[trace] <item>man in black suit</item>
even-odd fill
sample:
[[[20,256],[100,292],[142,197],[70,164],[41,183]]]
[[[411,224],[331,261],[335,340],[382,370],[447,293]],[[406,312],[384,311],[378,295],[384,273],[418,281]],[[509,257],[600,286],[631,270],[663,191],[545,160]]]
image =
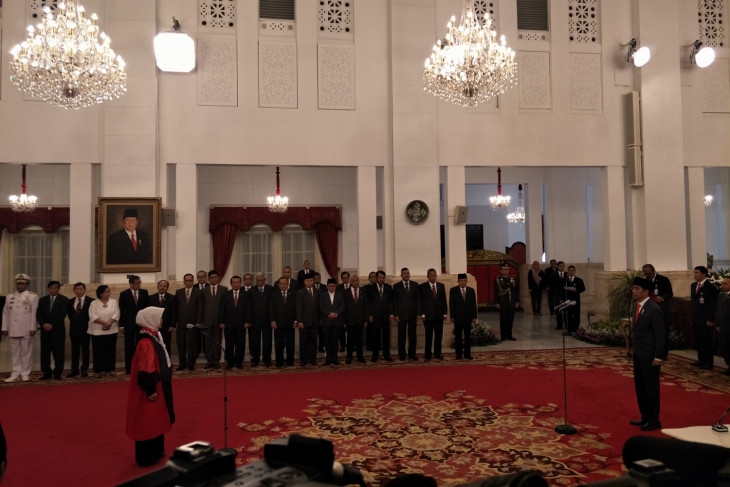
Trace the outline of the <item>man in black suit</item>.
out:
[[[698,354],[698,360],[690,365],[707,370],[712,370],[714,363],[714,343],[716,302],[718,293],[717,288],[707,279],[708,269],[703,266],[694,267],[694,281],[691,285],[691,312],[694,336]]]
[[[366,329],[369,317],[369,313],[367,293],[359,285],[359,275],[353,275],[350,279],[348,291],[342,291],[345,302],[345,306],[344,321],[348,336],[347,347],[346,364],[351,364],[354,352],[359,363],[366,363],[363,354],[363,330]]]
[[[371,291],[371,287],[377,286],[377,275],[375,271],[371,271],[368,275],[368,281],[366,285],[361,286],[361,290],[364,295],[369,298]],[[372,349],[370,342],[371,335],[370,330],[366,326],[364,335],[365,347],[367,351],[371,351]]]
[[[549,293],[553,300],[553,304],[550,305],[552,311],[557,306],[565,301],[566,301],[565,282],[567,279],[567,274],[565,271],[565,264],[562,260],[557,263],[556,270],[552,278],[549,282],[550,289]],[[563,329],[563,312],[555,312],[557,322],[556,329]]]
[[[369,308],[369,325],[367,329],[369,333],[369,341],[372,352],[371,362],[376,363],[378,360],[380,350],[382,349],[383,359],[389,362],[392,361],[390,353],[390,323],[393,318],[392,311],[392,305],[393,293],[392,288],[389,284],[385,283],[385,272],[379,270],[376,274],[376,280],[375,284],[370,286],[368,298]]]
[[[544,281],[546,288],[548,296],[548,301],[549,311],[551,316],[555,313],[554,308],[557,304],[555,300],[555,294],[553,288],[553,283],[556,279],[557,275],[557,261],[554,259],[550,259],[550,266],[544,272]]]
[[[47,380],[53,378],[61,381],[64,367],[65,335],[65,318],[67,314],[68,300],[65,296],[59,294],[61,284],[57,281],[50,281],[47,288],[49,294],[40,298],[36,314],[37,321],[41,330],[41,369],[43,374],[39,380]],[[55,364],[52,372],[51,368],[51,354]]]
[[[236,275],[230,279],[231,289],[224,294],[222,298],[220,312],[220,326],[224,331],[226,347],[225,352],[225,358],[227,365],[227,370],[231,370],[235,367],[242,370],[245,353],[246,335],[245,323],[250,322],[250,315],[249,302],[246,295],[241,289],[242,285],[242,281],[241,277]]]
[[[317,351],[317,337],[319,321],[319,292],[314,289],[313,284],[313,275],[306,275],[304,281],[304,287],[296,292],[296,321],[299,329],[300,347],[300,358],[302,367],[309,365],[317,365],[316,357]]]
[[[71,345],[71,372],[65,377],[70,378],[78,376],[80,374],[82,378],[88,376],[90,343],[90,335],[88,334],[89,312],[89,306],[94,299],[86,295],[86,285],[82,282],[77,282],[74,286],[73,290],[75,295],[74,299],[69,300],[67,310],[67,314],[69,321],[69,334]]]
[[[261,360],[265,367],[270,367],[272,358],[272,345],[273,331],[271,327],[271,321],[269,318],[269,301],[274,290],[273,286],[266,284],[266,277],[262,272],[258,272],[255,277],[256,284],[249,292],[249,299],[251,307],[249,327],[248,326],[249,344],[249,349],[251,357],[251,366],[256,367]]]
[[[208,281],[208,274],[207,272],[203,270],[199,270],[196,275],[196,277],[197,281],[196,286],[201,292],[205,290],[205,288],[209,287],[210,285]]]
[[[203,290],[203,318],[201,328],[201,333],[204,338],[204,349],[206,360],[205,370],[214,369],[220,369],[220,363],[222,340],[222,333],[220,315],[221,304],[223,297],[228,290],[226,286],[219,284],[220,276],[216,270],[212,270],[208,272],[208,280],[210,285]]]
[[[632,289],[632,296],[635,302],[633,317],[633,358],[634,380],[637,400],[641,416],[641,420],[632,420],[631,424],[640,426],[641,431],[650,431],[661,429],[661,425],[659,421],[660,403],[660,370],[662,361],[666,359],[666,330],[661,309],[649,297],[650,290],[653,289],[653,283],[645,278],[636,277]]]
[[[200,340],[200,324],[202,323],[203,303],[202,293],[196,285],[194,275],[188,273],[184,275],[184,287],[176,291],[175,298],[174,328],[177,335],[177,347],[179,356],[178,371],[187,369],[191,371],[195,370],[195,365],[198,353],[198,344]]]
[[[313,288],[314,292],[318,293],[322,293],[326,291],[326,286],[321,285],[321,273],[314,271],[313,274]],[[323,353],[325,352],[324,329],[318,325],[317,330],[317,345],[318,351]]]
[[[169,286],[169,282],[165,280],[160,280],[157,284],[157,293],[150,295],[150,306],[159,307],[164,309],[162,317],[163,323],[160,329],[160,333],[168,353],[171,353],[171,334],[170,327],[173,326],[175,317],[174,316],[175,309],[174,296],[168,292]]]
[[[342,314],[344,313],[345,305],[343,293],[336,291],[337,284],[335,279],[331,278],[327,280],[327,291],[320,293],[319,302],[321,321],[321,325],[324,331],[324,343],[326,355],[325,366],[330,365],[340,365],[338,358],[338,341],[343,328]]]
[[[128,275],[129,289],[120,293],[119,301],[120,315],[119,325],[120,331],[124,331],[125,359],[125,370],[127,374],[131,374],[131,362],[136,346],[136,336],[140,327],[136,323],[136,317],[138,312],[149,305],[149,294],[147,290],[141,288],[141,281],[139,277],[135,275]]]
[[[294,292],[295,292],[301,287],[301,283],[299,281],[292,279],[292,270],[290,266],[283,266],[282,273],[281,277],[287,278],[288,288]]]
[[[344,292],[350,290],[350,273],[347,271],[341,271],[340,277],[341,283],[337,284],[336,291],[340,292]],[[348,338],[348,331],[346,327],[342,331],[339,338],[339,342],[340,352],[344,352],[346,349]]]
[[[152,243],[148,238],[147,234],[137,229],[138,223],[138,214],[136,209],[125,209],[123,216],[123,227],[119,230],[109,235],[107,245],[107,264],[148,264],[152,263]]]
[[[642,267],[642,271],[647,279],[652,282],[653,286],[650,293],[650,299],[658,305],[662,311],[667,332],[666,336],[669,337],[669,330],[671,326],[672,320],[669,301],[673,296],[673,290],[670,280],[665,276],[658,274],[652,264],[646,264]],[[665,343],[669,346],[668,338]]]
[[[581,294],[586,290],[585,285],[582,279],[576,276],[576,267],[572,265],[568,267],[568,275],[565,286],[566,296],[566,300],[575,301],[576,304],[568,308],[567,312],[568,328],[568,333],[573,334],[577,331],[580,325],[581,299]]]
[[[419,304],[419,290],[418,283],[410,281],[410,273],[408,268],[401,268],[401,280],[393,286],[393,313],[394,319],[398,326],[398,352],[400,360],[406,360],[406,333],[408,342],[408,350],[407,355],[410,360],[417,361],[416,349],[417,331],[417,324]]]
[[[269,317],[271,321],[271,327],[274,331],[274,342],[276,362],[276,367],[279,368],[283,366],[293,366],[294,362],[295,337],[296,321],[296,292],[289,288],[289,279],[283,276],[278,280],[278,289],[272,293],[269,303]]]
[[[310,261],[306,259],[303,263],[303,269],[299,270],[296,281],[302,286],[306,275],[311,275],[313,276],[316,272],[314,269],[310,268]]]
[[[478,320],[476,294],[473,288],[467,286],[467,276],[464,272],[457,275],[458,285],[451,288],[450,292],[449,303],[450,316],[454,326],[456,359],[459,360],[463,357],[469,360],[474,359],[470,353],[471,341],[471,332],[472,324],[476,324]]]
[[[433,349],[433,356],[439,360],[443,360],[442,351],[442,345],[443,325],[444,321],[447,317],[447,301],[445,287],[442,283],[437,282],[437,274],[435,269],[432,268],[427,271],[427,282],[420,284],[420,313],[425,329],[425,361],[431,360]]]

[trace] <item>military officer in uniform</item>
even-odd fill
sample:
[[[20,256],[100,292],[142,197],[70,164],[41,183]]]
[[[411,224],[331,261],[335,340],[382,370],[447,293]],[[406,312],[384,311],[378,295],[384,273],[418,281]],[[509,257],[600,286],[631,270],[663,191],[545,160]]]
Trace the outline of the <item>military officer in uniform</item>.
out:
[[[31,278],[26,274],[22,273],[15,276],[16,292],[7,296],[6,303],[3,310],[2,327],[2,335],[9,336],[11,342],[12,364],[12,374],[4,382],[13,382],[21,380],[25,382],[30,380],[33,338],[38,328],[36,317],[38,305],[38,296],[27,289]]]

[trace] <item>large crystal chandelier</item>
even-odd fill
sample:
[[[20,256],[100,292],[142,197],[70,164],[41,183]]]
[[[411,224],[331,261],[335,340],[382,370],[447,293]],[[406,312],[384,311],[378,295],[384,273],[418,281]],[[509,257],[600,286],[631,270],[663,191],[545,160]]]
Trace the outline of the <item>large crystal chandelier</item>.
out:
[[[122,96],[126,91],[127,76],[123,59],[110,48],[110,38],[104,33],[99,34],[96,13],[90,19],[84,16],[84,7],[70,0],[57,4],[56,16],[49,7],[45,7],[42,22],[35,26],[28,26],[28,38],[10,51],[14,58],[10,61],[11,81],[22,91],[33,97],[64,108],[79,109]]]
[[[497,172],[498,174],[498,183],[497,187],[498,191],[497,195],[489,197],[490,205],[494,211],[507,209],[509,207],[511,198],[508,196],[503,196],[501,190],[501,168],[498,168]]]
[[[277,213],[282,213],[286,212],[289,204],[288,197],[284,196],[281,196],[280,189],[280,171],[277,165],[276,172],[276,192],[275,196],[268,196],[267,200],[269,211]]]
[[[515,53],[507,46],[503,35],[498,42],[492,19],[485,13],[483,22],[476,18],[470,0],[466,0],[460,25],[455,27],[455,17],[447,24],[448,32],[445,37],[445,42],[439,40],[433,48],[433,53],[425,60],[424,89],[445,101],[468,108],[473,107],[503,93],[516,83],[517,65],[514,59]]]
[[[518,199],[517,206],[514,212],[508,214],[507,217],[508,222],[513,223],[525,223],[526,217],[524,205],[524,201],[522,184],[519,184],[518,189]]]
[[[33,195],[29,195],[25,192],[27,188],[26,183],[26,165],[22,164],[22,193],[20,196],[16,195],[10,195],[9,201],[13,212],[31,212],[35,210],[37,206],[37,197]]]

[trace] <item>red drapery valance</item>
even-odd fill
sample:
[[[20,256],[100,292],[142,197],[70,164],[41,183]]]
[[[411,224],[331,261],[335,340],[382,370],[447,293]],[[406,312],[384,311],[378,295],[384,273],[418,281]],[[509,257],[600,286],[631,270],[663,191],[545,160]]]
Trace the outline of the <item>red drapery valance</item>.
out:
[[[329,275],[336,278],[338,271],[337,265],[338,259],[338,232],[341,228],[341,212],[339,207],[289,207],[285,213],[271,213],[267,207],[215,207],[210,209],[210,219],[209,230],[212,236],[213,244],[213,258],[216,269],[220,275],[224,275],[230,262],[236,232],[250,230],[255,224],[264,224],[268,226],[274,231],[280,231],[288,224],[296,224],[308,231],[314,231],[323,261]]]
[[[4,207],[0,209],[0,231],[7,229],[9,233],[18,233],[22,228],[33,225],[38,225],[47,233],[55,233],[61,226],[70,224],[70,208],[66,207],[39,207],[35,211],[28,213],[14,213],[10,207]]]

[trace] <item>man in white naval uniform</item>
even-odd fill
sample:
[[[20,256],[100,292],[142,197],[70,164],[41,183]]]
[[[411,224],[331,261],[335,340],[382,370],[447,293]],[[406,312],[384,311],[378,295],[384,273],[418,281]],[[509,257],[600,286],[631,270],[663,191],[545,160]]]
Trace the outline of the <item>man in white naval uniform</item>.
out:
[[[12,362],[12,374],[4,382],[29,381],[32,361],[32,341],[38,327],[36,316],[39,297],[34,293],[27,290],[30,282],[30,276],[22,273],[15,276],[16,286],[16,292],[7,296],[6,303],[3,310],[2,329],[2,335],[9,336],[11,344]]]

